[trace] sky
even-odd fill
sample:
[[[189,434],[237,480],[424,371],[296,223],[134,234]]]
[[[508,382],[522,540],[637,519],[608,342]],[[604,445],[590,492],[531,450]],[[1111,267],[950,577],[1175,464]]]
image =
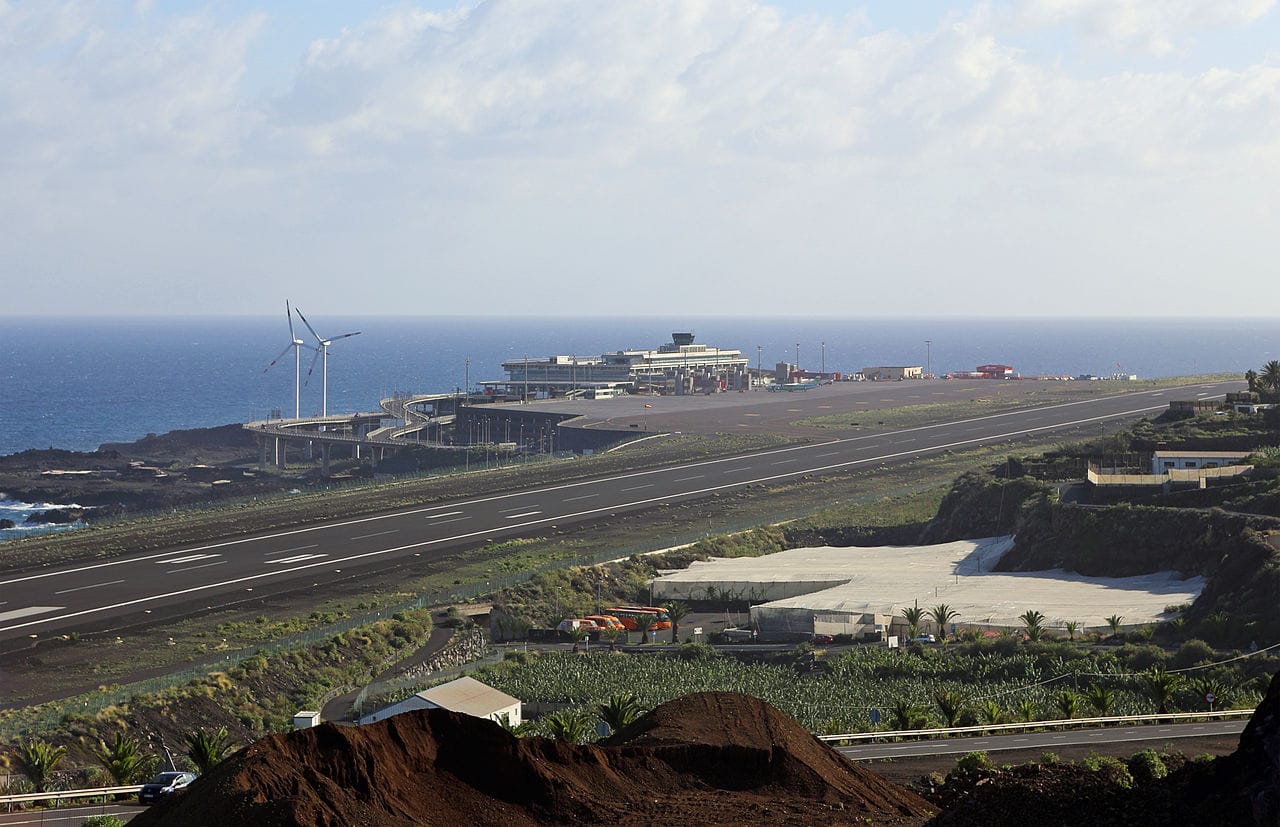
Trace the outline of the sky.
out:
[[[1276,316],[1280,191],[1280,19],[1275,0],[1016,0],[970,3],[705,0],[485,0],[384,3],[350,0],[69,2],[0,0],[0,276],[8,315],[271,315],[289,298],[318,314],[681,316]]]

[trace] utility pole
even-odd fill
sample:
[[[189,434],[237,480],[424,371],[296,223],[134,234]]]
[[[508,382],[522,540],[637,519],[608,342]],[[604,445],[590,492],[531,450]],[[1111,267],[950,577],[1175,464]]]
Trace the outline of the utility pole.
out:
[[[927,356],[926,375],[928,376],[932,375],[931,366],[931,340],[925,340],[927,348]]]
[[[825,368],[825,340],[821,344],[821,373],[825,376],[826,373]]]
[[[522,404],[527,404],[528,398],[528,357],[526,353],[524,356],[524,384],[522,400]]]
[[[469,357],[465,358],[464,381],[464,399],[468,402],[470,393],[469,384]]]
[[[795,367],[797,372],[801,371],[800,370],[800,345],[797,341],[795,344]]]
[[[762,352],[762,346],[757,345],[757,370],[756,385],[759,386],[762,382],[762,372],[761,368]]]

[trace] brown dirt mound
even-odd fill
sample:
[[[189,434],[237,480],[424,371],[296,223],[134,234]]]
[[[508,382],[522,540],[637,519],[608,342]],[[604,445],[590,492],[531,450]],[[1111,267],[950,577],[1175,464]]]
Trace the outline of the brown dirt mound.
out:
[[[541,738],[515,739],[494,723],[439,710],[405,713],[359,729],[331,725],[265,738],[230,758],[179,797],[137,816],[134,826],[178,824],[190,827],[241,825],[305,825],[390,827],[394,825],[671,824],[922,824],[934,808],[922,798],[846,761],[769,705],[750,697],[727,692],[688,696],[658,708],[606,746],[581,746]]]

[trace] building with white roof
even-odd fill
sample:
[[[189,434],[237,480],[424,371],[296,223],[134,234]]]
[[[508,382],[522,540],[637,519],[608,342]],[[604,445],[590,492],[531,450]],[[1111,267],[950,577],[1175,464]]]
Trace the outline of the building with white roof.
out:
[[[491,720],[514,727],[521,723],[522,701],[468,676],[463,677],[417,693],[389,706],[359,718],[359,724],[369,724],[410,710],[438,708]]]

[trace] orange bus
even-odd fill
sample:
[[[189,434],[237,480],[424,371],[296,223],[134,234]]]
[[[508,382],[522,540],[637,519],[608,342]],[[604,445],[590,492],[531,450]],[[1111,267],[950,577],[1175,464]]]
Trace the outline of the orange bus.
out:
[[[670,617],[665,609],[658,607],[623,606],[604,609],[602,613],[606,615],[616,617],[629,631],[638,629],[637,619],[643,616],[651,617],[655,622],[649,628],[653,630],[662,630],[671,628]]]

